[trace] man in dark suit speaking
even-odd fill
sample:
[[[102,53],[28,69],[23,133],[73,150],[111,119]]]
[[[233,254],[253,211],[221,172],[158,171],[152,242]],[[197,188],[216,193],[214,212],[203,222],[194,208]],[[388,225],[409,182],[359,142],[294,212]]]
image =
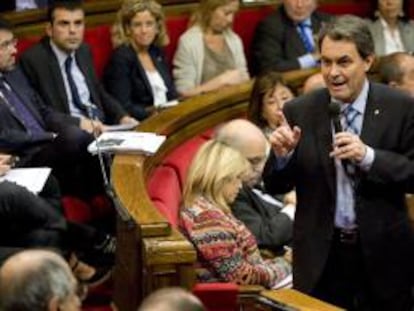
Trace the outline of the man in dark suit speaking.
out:
[[[413,232],[410,227],[405,202],[405,192],[413,192],[414,172],[414,101],[409,97],[386,86],[369,82],[366,75],[374,60],[374,45],[368,28],[364,21],[356,17],[343,15],[325,26],[320,34],[321,70],[328,89],[318,90],[289,102],[281,115],[284,120],[283,124],[270,135],[273,152],[266,163],[264,180],[268,190],[286,192],[295,186],[298,198],[293,235],[293,265],[294,287],[350,310],[410,310],[413,306],[411,287],[413,283]]]

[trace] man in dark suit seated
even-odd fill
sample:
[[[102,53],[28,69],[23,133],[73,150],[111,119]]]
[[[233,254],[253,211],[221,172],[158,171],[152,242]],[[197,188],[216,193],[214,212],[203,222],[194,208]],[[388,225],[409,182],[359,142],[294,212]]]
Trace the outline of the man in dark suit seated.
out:
[[[290,243],[292,238],[292,229],[294,212],[295,206],[291,204],[286,205],[267,194],[260,187],[262,174],[265,161],[267,157],[267,141],[262,131],[249,121],[241,119],[237,119],[229,122],[219,128],[214,138],[238,150],[248,159],[252,166],[252,173],[247,180],[245,180],[236,199],[231,206],[232,213],[246,225],[256,238],[260,248],[270,250],[277,254],[284,253],[284,247]]]
[[[50,107],[45,106],[39,95],[35,92],[18,66],[15,66],[16,42],[11,29],[7,23],[0,21],[0,152],[6,152],[20,157],[17,166],[48,166],[53,168],[53,173],[58,179],[63,192],[87,198],[103,192],[102,180],[97,160],[86,151],[88,144],[93,140],[93,136],[73,125],[72,118],[65,114],[53,111]]]
[[[313,38],[317,34],[323,23],[329,20],[329,16],[320,12],[316,11],[317,4],[317,0],[283,0],[281,6],[273,13],[260,22],[255,31],[251,47],[253,64],[252,71],[256,75],[268,70],[285,71],[316,67],[319,63],[319,53]]]
[[[57,1],[48,8],[48,23],[46,29],[47,36],[43,38],[40,42],[24,52],[21,58],[21,64],[32,85],[39,93],[46,104],[56,110],[71,116],[72,123],[89,132],[96,131],[101,132],[105,130],[105,124],[129,123],[136,124],[136,120],[128,116],[120,104],[106,92],[95,74],[90,48],[83,42],[85,27],[85,15],[79,1]]]
[[[13,254],[23,249],[29,248],[44,247],[52,248],[68,258],[75,252],[82,257],[92,265],[109,266],[113,265],[115,246],[114,238],[87,225],[74,223],[66,220],[62,213],[59,188],[53,177],[50,176],[41,192],[37,195],[25,188],[9,181],[0,181],[0,263]],[[13,157],[6,154],[0,154],[0,176],[7,175],[12,166]],[[90,267],[91,273],[94,268]]]

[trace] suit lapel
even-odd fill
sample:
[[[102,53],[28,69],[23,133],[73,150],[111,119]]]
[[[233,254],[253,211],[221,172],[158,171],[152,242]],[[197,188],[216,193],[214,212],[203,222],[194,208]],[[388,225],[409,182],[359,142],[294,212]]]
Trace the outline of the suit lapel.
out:
[[[11,74],[5,75],[5,79],[16,95],[21,101],[26,108],[38,122],[40,124],[45,127],[43,120],[39,112],[33,104],[29,94],[27,93],[27,89],[22,88],[22,82],[15,75]],[[20,118],[16,113],[16,109],[7,103],[12,113],[16,119],[18,119],[23,126],[24,124]]]
[[[383,103],[380,99],[375,89],[375,85],[370,83],[367,101],[364,116],[362,127],[361,135],[360,136],[362,141],[369,146],[376,147],[381,131],[378,127],[382,124],[381,119],[386,114],[386,108]]]
[[[333,194],[336,192],[336,172],[333,159],[329,157],[329,153],[332,149],[332,130],[330,116],[329,118],[328,106],[330,99],[328,92],[326,92],[323,99],[320,99],[320,107],[319,111],[314,111],[314,115],[316,119],[315,123],[318,127],[316,131],[317,135],[316,139],[317,141],[317,147],[319,151],[318,153],[321,158],[321,161],[326,178],[327,176],[328,183],[330,190]]]
[[[60,67],[58,60],[50,45],[48,38],[45,38],[44,40],[45,47],[50,57],[50,61],[48,64],[50,71],[52,75],[51,79],[58,82],[54,84],[57,88],[57,90],[55,93],[60,97],[56,104],[61,105],[60,110],[70,114],[69,104],[62,73]]]

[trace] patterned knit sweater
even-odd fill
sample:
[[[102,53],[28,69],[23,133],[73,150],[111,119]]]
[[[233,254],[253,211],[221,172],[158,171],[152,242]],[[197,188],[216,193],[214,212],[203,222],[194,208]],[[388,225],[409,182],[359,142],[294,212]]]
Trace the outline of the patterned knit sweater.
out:
[[[230,213],[226,213],[203,197],[198,197],[191,207],[182,208],[181,214],[180,227],[183,233],[194,245],[198,253],[199,266],[203,269],[198,269],[198,277],[201,282],[223,281],[241,284],[254,284],[272,287],[291,272],[290,264],[286,262],[283,258],[277,258],[270,260],[264,260],[260,255],[255,238],[243,223],[239,221]]]

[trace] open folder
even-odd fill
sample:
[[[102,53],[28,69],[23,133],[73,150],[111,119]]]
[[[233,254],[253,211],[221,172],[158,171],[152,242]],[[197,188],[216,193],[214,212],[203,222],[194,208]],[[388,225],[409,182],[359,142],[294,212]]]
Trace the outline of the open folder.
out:
[[[99,148],[100,152],[111,153],[128,153],[147,154],[151,155],[155,153],[166,139],[165,136],[147,132],[137,132],[133,131],[129,132],[121,131],[115,131],[113,132],[104,132],[94,141],[88,146],[88,151],[92,154],[97,154]]]

